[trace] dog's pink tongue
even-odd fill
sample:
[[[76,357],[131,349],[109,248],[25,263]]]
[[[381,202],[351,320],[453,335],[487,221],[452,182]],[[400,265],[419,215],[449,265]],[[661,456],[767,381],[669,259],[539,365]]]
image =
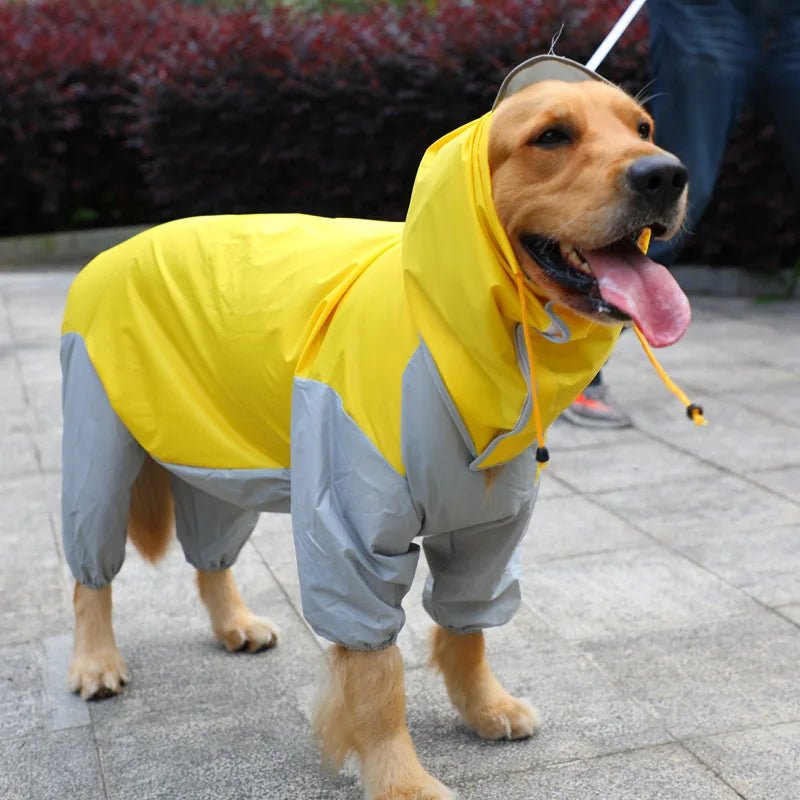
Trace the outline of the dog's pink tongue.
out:
[[[602,298],[630,316],[653,347],[663,347],[673,344],[684,334],[689,324],[691,316],[689,301],[667,269],[651,260],[632,242],[615,244],[599,250],[582,251],[599,283]]]

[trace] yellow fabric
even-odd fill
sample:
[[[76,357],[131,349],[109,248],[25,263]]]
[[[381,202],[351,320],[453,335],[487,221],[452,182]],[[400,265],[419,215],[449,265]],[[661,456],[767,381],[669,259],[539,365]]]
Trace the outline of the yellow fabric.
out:
[[[291,380],[296,376],[322,381],[338,393],[346,411],[397,472],[404,473],[401,446],[402,373],[423,338],[478,454],[517,423],[527,395],[526,380],[518,362],[514,332],[522,317],[514,277],[521,271],[493,207],[487,153],[489,114],[436,141],[424,156],[416,181],[406,224],[287,215],[223,216],[183,220],[150,230],[101,255],[79,275],[70,293],[62,332],[81,333],[112,405],[137,440],[155,457],[171,463],[226,469],[290,467]],[[583,390],[607,358],[621,328],[597,325],[559,308],[572,338],[561,344],[533,335],[538,401],[545,428]],[[480,467],[490,467],[512,459],[535,441],[533,417],[523,430],[498,442]],[[534,332],[547,330],[551,322],[539,297],[526,289],[527,319]]]
[[[402,224],[328,219],[297,215],[246,215],[186,219],[156,227],[98,256],[78,276],[70,291],[62,331],[81,334],[111,403],[138,442],[155,457],[168,462],[198,467],[256,469],[288,467],[292,377],[305,345],[319,336],[338,301],[366,266],[387,247],[398,243]]]
[[[488,158],[488,138],[491,113],[438,140],[426,153],[418,173],[402,238],[407,293],[415,324],[432,352],[438,368],[479,454],[497,435],[511,430],[516,424],[527,393],[525,378],[519,367],[513,332],[522,319],[515,278],[521,270],[493,206]],[[561,307],[557,312],[570,329],[571,340],[560,344],[539,336],[533,338],[538,400],[544,429],[548,427],[587,385],[605,362],[621,330],[621,325],[607,326],[593,323]],[[535,420],[534,414],[520,433],[502,440],[480,467],[496,466],[513,458],[535,441]],[[541,299],[528,287],[526,296],[527,320],[534,330],[546,331],[552,324]]]

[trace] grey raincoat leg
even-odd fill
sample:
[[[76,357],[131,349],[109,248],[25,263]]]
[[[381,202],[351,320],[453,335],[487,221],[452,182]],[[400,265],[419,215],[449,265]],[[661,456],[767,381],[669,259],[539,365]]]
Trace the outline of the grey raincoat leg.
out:
[[[63,378],[62,402],[64,423],[62,445],[62,533],[66,558],[75,579],[86,586],[99,588],[111,582],[124,561],[131,488],[144,462],[145,452],[133,438],[111,407],[81,337],[76,334],[68,334],[62,339],[61,358]]]
[[[231,566],[254,529],[259,516],[258,512],[244,509],[220,499],[192,486],[171,473],[170,478],[175,507],[177,537],[183,549],[186,560],[196,568],[209,571],[225,569]]]
[[[430,569],[423,596],[424,607],[435,622],[442,626],[460,633],[467,633],[505,624],[512,618],[519,606],[521,598],[519,582],[519,558],[517,548],[527,528],[532,510],[530,504],[512,518],[450,533],[426,537],[423,541],[423,546]]]

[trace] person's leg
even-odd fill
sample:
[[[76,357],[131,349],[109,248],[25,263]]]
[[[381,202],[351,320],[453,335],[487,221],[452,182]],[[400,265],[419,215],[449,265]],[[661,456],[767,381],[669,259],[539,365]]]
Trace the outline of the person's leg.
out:
[[[615,429],[631,427],[633,423],[630,416],[612,397],[609,393],[608,388],[603,381],[602,369],[592,380],[585,390],[579,394],[576,398],[562,414],[560,418],[580,427]]]
[[[775,124],[786,166],[790,173],[796,191],[800,192],[800,105],[800,0],[781,2],[774,1],[766,4],[767,10],[765,22],[765,48],[758,89],[759,105],[763,105]]]
[[[648,5],[651,34],[651,69],[654,80],[651,90],[654,94],[650,107],[655,120],[655,138],[658,145],[678,156],[689,170],[689,208],[684,228],[690,234],[705,210],[711,197],[727,142],[753,81],[758,61],[756,18],[751,10],[752,3],[742,0],[715,0],[703,2],[680,0],[652,0]],[[662,263],[672,263],[685,242],[686,234],[681,234],[669,242],[653,241],[649,253],[653,259]]]

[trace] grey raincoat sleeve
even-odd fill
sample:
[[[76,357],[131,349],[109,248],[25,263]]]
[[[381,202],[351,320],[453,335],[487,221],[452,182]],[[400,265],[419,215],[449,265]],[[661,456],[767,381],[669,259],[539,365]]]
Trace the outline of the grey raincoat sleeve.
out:
[[[341,399],[330,387],[310,379],[295,379],[292,403],[291,458],[291,509],[304,615],[313,629],[324,638],[353,650],[376,650],[393,644],[406,619],[400,604],[411,585],[419,556],[419,546],[411,542],[422,528],[405,480],[383,458],[342,407]]]

